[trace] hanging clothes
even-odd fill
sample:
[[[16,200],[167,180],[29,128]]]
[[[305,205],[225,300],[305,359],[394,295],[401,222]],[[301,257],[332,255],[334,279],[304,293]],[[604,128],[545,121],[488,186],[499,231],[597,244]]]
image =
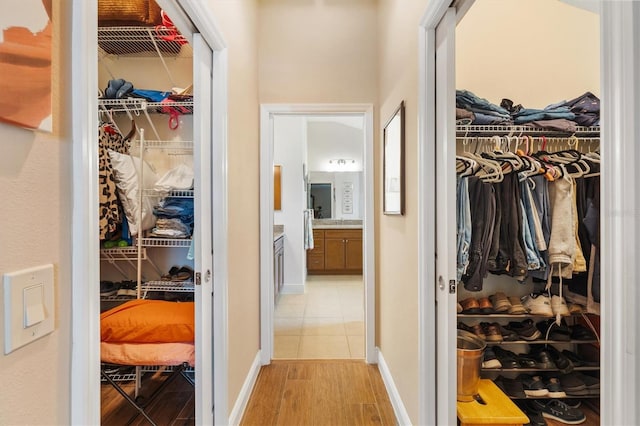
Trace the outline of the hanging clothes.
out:
[[[112,165],[108,150],[112,150],[124,154],[129,154],[130,146],[130,138],[135,132],[135,126],[127,137],[123,136],[114,126],[108,123],[101,123],[98,129],[98,151],[99,167],[98,171],[99,199],[99,230],[100,240],[109,239],[116,234],[119,224],[121,224],[123,215],[119,205]]]

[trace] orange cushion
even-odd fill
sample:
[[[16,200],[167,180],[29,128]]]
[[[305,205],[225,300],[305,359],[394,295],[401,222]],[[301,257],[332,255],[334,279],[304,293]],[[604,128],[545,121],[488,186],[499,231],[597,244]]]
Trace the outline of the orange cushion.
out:
[[[194,342],[194,302],[173,302],[158,300],[137,299],[122,304],[101,314],[101,342],[153,343]]]

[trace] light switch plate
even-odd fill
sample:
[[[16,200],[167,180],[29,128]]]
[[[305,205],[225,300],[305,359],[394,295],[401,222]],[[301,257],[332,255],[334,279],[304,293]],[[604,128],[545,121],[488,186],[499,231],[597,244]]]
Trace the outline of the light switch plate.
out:
[[[54,269],[52,263],[11,273],[4,274],[3,284],[4,288],[4,315],[5,337],[4,353],[7,354],[53,331],[54,327]]]

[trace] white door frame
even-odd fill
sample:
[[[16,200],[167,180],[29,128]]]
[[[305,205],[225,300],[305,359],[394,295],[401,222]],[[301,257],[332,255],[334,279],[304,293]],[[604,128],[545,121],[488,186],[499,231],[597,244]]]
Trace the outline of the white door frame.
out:
[[[72,326],[70,418],[73,425],[100,424],[100,358],[99,289],[97,285],[100,272],[98,238],[98,190],[97,97],[87,94],[97,94],[97,1],[74,0],[72,6],[72,78],[74,82],[72,97],[73,178],[72,295]],[[198,0],[158,0],[159,5],[166,10],[188,39],[197,30],[213,51],[212,78],[212,111],[210,121],[213,130],[212,167],[213,218],[212,227],[214,236],[213,251],[217,254],[212,260],[215,271],[212,286],[216,296],[213,301],[212,342],[213,359],[197,361],[209,364],[197,386],[196,419],[203,424],[228,424],[227,379],[227,264],[226,260],[227,230],[226,176],[227,112],[227,48],[208,7]],[[213,394],[214,385],[218,391]]]
[[[273,146],[273,116],[278,115],[346,114],[362,114],[365,120],[364,133],[365,137],[364,156],[364,187],[363,244],[364,248],[363,263],[363,274],[365,297],[365,358],[368,363],[377,363],[377,354],[375,348],[375,276],[374,213],[373,192],[374,182],[374,147],[373,105],[369,104],[262,104],[261,108],[260,141],[260,288],[261,324],[261,347],[260,358],[263,365],[269,364],[273,356],[274,309],[273,270]]]
[[[639,226],[637,220],[639,210],[637,165],[640,160],[640,122],[636,119],[640,112],[640,86],[635,79],[640,72],[640,5],[634,2],[600,2],[602,127],[601,132],[602,174],[601,201],[601,280],[607,285],[602,288],[601,312],[604,319],[601,330],[601,424],[639,424],[640,409],[636,403],[640,398],[638,356],[640,349],[637,325],[640,320],[637,307],[640,302],[640,292],[633,283],[640,274]],[[420,45],[419,58],[419,194],[425,194],[419,205],[419,266],[419,314],[420,320],[419,341],[419,400],[424,402],[420,408],[418,424],[455,424],[455,400],[443,405],[444,412],[439,411],[438,395],[452,396],[454,382],[436,380],[437,368],[453,368],[456,353],[450,347],[443,363],[438,363],[430,343],[436,341],[435,295],[437,288],[435,265],[435,213],[432,207],[436,192],[434,156],[436,114],[435,31],[453,0],[431,0],[419,27]],[[456,328],[455,320],[447,324],[437,324],[438,333],[454,335]],[[457,3],[459,20],[471,5],[472,0]]]

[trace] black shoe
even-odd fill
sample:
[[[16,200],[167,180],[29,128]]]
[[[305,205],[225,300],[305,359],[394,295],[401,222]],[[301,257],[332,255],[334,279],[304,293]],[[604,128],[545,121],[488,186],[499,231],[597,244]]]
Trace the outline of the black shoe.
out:
[[[524,426],[546,426],[547,423],[542,415],[541,411],[528,401],[514,401],[518,407],[522,410],[529,419],[529,423]]]
[[[498,346],[494,346],[493,350],[497,358],[501,364],[503,369],[513,369],[519,367],[517,362],[515,353],[511,352],[512,351],[505,350]]]
[[[596,340],[596,337],[592,330],[580,324],[576,324],[571,327],[571,338],[575,340],[586,340],[584,341]]]
[[[541,334],[539,330],[538,331],[531,319],[529,319],[519,322],[515,321],[509,322],[506,328],[515,332],[524,340],[531,341],[540,338]]]
[[[565,349],[561,352],[574,364],[575,367],[590,366],[597,366],[600,364],[596,361],[590,361],[586,360],[575,353]]]
[[[551,398],[565,398],[567,395],[562,386],[560,381],[558,377],[552,376],[546,376],[544,380],[545,385],[549,392],[548,396]]]
[[[589,392],[589,395],[600,395],[600,380],[596,377],[586,374],[579,372],[574,372],[575,375],[585,384],[586,388]]]
[[[586,420],[586,416],[581,410],[569,407],[568,405],[561,401],[556,399],[552,399],[548,400],[536,400],[532,401],[532,405],[540,410],[544,417],[556,420],[568,424],[580,424]]]
[[[570,373],[574,368],[573,363],[565,355],[560,352],[554,347],[550,345],[546,348],[559,371],[564,374]]]
[[[550,354],[547,350],[541,347],[536,348],[531,350],[529,355],[533,357],[536,361],[536,367],[540,369],[555,369],[556,367],[555,363],[554,363]]]
[[[559,377],[562,387],[567,395],[574,396],[585,396],[589,394],[585,383],[574,371],[573,373],[565,374]]]
[[[516,357],[516,361],[517,361],[520,368],[530,369],[537,368],[537,363],[534,357],[533,357],[528,354],[518,354]]]
[[[527,396],[532,397],[542,397],[547,396],[549,392],[545,385],[540,376],[533,376],[526,374],[520,374],[517,378],[522,384],[524,392]]]
[[[107,297],[116,295],[118,291],[119,286],[115,283],[110,281],[100,281],[100,296],[103,297]]]
[[[498,376],[493,382],[508,396],[512,398],[526,398],[522,383],[520,381],[503,377],[504,376]]]
[[[550,319],[543,321],[537,323],[537,328],[541,331],[543,340],[552,340],[567,341],[571,340],[571,335],[572,333],[563,318],[560,325],[557,325],[554,319]]]

